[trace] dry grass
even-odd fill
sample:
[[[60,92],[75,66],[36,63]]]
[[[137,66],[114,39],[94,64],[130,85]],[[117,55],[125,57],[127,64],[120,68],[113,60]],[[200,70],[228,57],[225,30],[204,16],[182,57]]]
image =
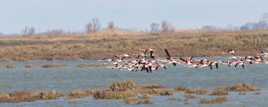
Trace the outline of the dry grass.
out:
[[[64,95],[55,91],[45,91],[37,92],[33,92],[19,91],[21,92],[8,93],[4,93],[0,94],[0,102],[9,103],[27,102],[30,102],[40,100],[51,100],[56,99],[63,96]]]
[[[94,92],[93,90],[75,90],[71,92],[68,96],[69,99],[72,99],[83,98],[92,96]]]
[[[232,91],[241,92],[246,92],[257,91],[258,90],[256,86],[250,84],[240,83],[233,86],[229,87],[228,86],[228,90]]]
[[[143,99],[135,98],[128,98],[124,100],[126,104],[134,105],[143,104],[152,104],[152,101],[148,98],[141,98]]]
[[[227,101],[227,97],[218,97],[214,99],[201,99],[200,102],[202,104],[221,104]]]
[[[207,56],[218,55],[224,55],[223,51],[230,49],[234,49],[239,50],[239,54],[245,55],[249,55],[255,54],[258,49],[268,48],[268,31],[264,30],[262,31],[234,32],[188,32],[166,33],[162,33],[155,35],[147,33],[135,32],[122,32],[116,31],[102,32],[94,34],[88,35],[47,36],[37,36],[15,37],[4,37],[0,38],[0,59],[8,59],[21,61],[38,59],[51,60],[57,59],[61,60],[72,59],[95,59],[111,57],[111,56],[124,53],[136,54],[142,48],[146,48],[150,47],[155,49],[157,54],[160,56],[164,56],[163,48],[168,48],[173,56],[190,56],[188,55],[196,56],[209,55]]]
[[[126,99],[132,97],[136,97],[139,95],[143,95],[144,97],[153,96],[169,96],[174,94],[174,93],[173,89],[163,88],[160,86],[152,85],[148,85],[144,86],[138,85],[133,81],[129,80],[130,81],[117,82],[113,83],[110,87],[109,89],[103,90],[99,90],[95,92],[93,96],[94,96],[95,99]]]
[[[228,90],[227,90],[223,88],[218,88],[214,90],[208,95],[219,96],[225,96],[229,94]]]
[[[103,91],[96,91],[93,95],[94,98],[97,99],[126,99],[131,97],[135,97],[137,94],[132,91],[115,91],[105,90]]]
[[[195,88],[190,88],[180,87],[180,85],[178,88],[177,86],[175,90],[179,92],[182,92],[186,94],[191,94],[204,95],[208,93],[209,91],[207,89]]]
[[[196,99],[198,97],[191,94],[186,94],[184,95],[185,99],[189,100],[190,99]]]
[[[126,81],[120,82],[117,82],[113,83],[110,87],[111,90],[114,91],[119,91],[132,90],[136,88],[136,83],[134,81],[130,80]]]
[[[98,100],[99,99],[123,100],[128,104],[151,104],[152,102],[150,99],[155,96],[169,96],[174,97],[173,95],[177,92],[183,92],[185,99],[185,104],[188,104],[191,99],[200,99],[200,96],[208,96],[206,95],[218,96],[214,99],[201,99],[200,102],[202,104],[219,104],[223,103],[227,101],[227,96],[230,91],[237,92],[244,95],[248,92],[257,91],[256,86],[242,83],[237,84],[232,86],[228,86],[220,88],[217,88],[211,91],[207,89],[196,88],[192,88],[178,87],[174,89],[164,87],[160,85],[152,84],[154,85],[139,85],[131,80],[127,80],[129,81],[116,82],[112,84],[109,88],[105,89],[100,89],[76,90],[72,91],[68,94],[64,95],[58,92],[54,91],[24,91],[9,93],[0,93],[0,103],[11,103],[26,102],[30,102],[38,100],[50,100],[57,99],[64,96],[69,99],[75,99],[88,97],[92,97]]]
[[[257,87],[253,85],[249,84],[241,83],[237,83],[239,84],[236,84],[232,86],[223,86],[213,89],[215,90],[209,91],[208,89],[194,88],[188,88],[179,86],[174,89],[178,92],[182,92],[186,94],[204,95],[219,96],[226,96],[228,95],[230,91],[237,92],[239,92],[241,94],[245,94],[247,92],[251,92],[258,91]]]
[[[170,96],[174,94],[174,91],[171,89],[164,88],[160,89],[152,89],[140,88],[136,90],[136,92],[144,95],[144,94],[148,94],[154,96]]]

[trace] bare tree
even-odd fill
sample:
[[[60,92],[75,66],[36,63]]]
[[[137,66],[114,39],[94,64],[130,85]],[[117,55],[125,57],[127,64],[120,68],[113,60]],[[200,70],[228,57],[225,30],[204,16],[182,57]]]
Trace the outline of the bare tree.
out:
[[[35,34],[35,29],[36,28],[27,26],[22,30],[22,34],[25,35],[31,35]]]
[[[86,32],[89,33],[94,33],[100,31],[101,27],[100,23],[98,18],[93,18],[91,22],[86,25]]]
[[[160,31],[160,25],[157,23],[151,23],[150,28],[150,32],[153,33],[159,33]]]
[[[168,32],[168,22],[164,21],[162,21],[161,26],[161,32]]]
[[[112,21],[108,23],[108,27],[106,27],[110,30],[114,30],[115,29],[115,25],[113,21]]]
[[[262,16],[260,21],[268,22],[268,13],[264,13]]]
[[[162,21],[161,26],[161,32],[166,33],[174,32],[175,30],[174,26],[168,22],[166,21]]]
[[[92,33],[92,23],[88,23],[86,26],[86,33]]]
[[[100,23],[98,18],[94,18],[93,20],[92,18],[93,31],[96,32],[100,31],[101,27]]]

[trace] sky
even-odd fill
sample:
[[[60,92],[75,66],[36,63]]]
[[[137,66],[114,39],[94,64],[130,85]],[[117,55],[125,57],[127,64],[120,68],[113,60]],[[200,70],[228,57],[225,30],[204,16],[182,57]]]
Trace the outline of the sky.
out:
[[[224,26],[231,25],[238,26],[244,23],[258,20],[262,14],[268,12],[268,0],[0,0],[0,32],[5,33],[20,33],[25,26],[32,26],[36,28],[36,30],[40,32],[55,29],[61,29],[73,32],[85,30],[85,25],[93,18],[97,17],[101,21],[102,27],[106,26],[108,22],[113,21],[118,27],[130,29],[144,29],[149,28],[150,23],[155,22],[160,22],[165,20],[171,23],[179,29],[186,29],[197,28],[204,25]]]

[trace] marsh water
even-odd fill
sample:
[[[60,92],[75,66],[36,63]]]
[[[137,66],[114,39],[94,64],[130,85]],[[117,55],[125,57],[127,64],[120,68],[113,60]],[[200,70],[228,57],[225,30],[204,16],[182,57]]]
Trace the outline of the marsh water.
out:
[[[4,61],[0,62],[0,65],[11,64],[16,66],[13,68],[1,67],[0,72],[0,92],[8,92],[34,90],[54,90],[67,93],[73,90],[80,89],[88,89],[109,87],[111,83],[124,80],[134,80],[140,84],[160,84],[166,87],[175,88],[176,86],[180,86],[200,88],[207,88],[212,89],[219,86],[228,85],[233,85],[237,83],[247,83],[256,85],[257,87],[261,89],[260,94],[249,93],[245,95],[240,95],[237,93],[232,93],[228,97],[228,101],[223,104],[219,104],[209,105],[199,104],[199,102],[194,100],[189,103],[185,103],[183,100],[183,95],[176,95],[176,100],[169,100],[169,97],[153,97],[153,104],[145,105],[126,105],[123,101],[113,100],[95,100],[92,98],[87,98],[71,101],[64,98],[48,101],[42,101],[19,103],[1,103],[0,106],[23,107],[97,107],[176,107],[180,106],[193,107],[205,107],[209,106],[218,107],[268,107],[268,65],[258,64],[260,65],[250,65],[246,66],[246,69],[236,68],[230,68],[226,66],[220,66],[220,69],[216,70],[204,69],[195,69],[186,67],[182,65],[175,67],[170,67],[164,71],[157,71],[153,73],[120,71],[115,69],[100,67],[76,67],[80,64],[89,64],[104,63],[100,61],[84,60],[77,60],[75,61],[36,61],[20,62]],[[40,66],[45,64],[64,64],[67,66],[56,68],[42,68]],[[32,65],[32,68],[25,68],[25,65]]]

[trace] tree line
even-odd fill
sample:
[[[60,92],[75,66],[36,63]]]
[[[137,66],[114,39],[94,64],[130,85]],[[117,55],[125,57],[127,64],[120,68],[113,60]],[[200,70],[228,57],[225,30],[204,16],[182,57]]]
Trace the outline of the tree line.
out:
[[[103,30],[114,30],[121,29],[118,26],[117,27],[113,21],[108,22],[106,27],[102,27],[101,24],[100,20],[98,18],[94,18],[85,25],[85,31],[80,33],[84,33],[89,34],[99,32]],[[159,33],[168,33],[175,32],[175,28],[172,24],[167,21],[163,21],[159,23],[154,22],[149,25],[149,32],[154,34]],[[57,35],[69,33],[61,29],[57,29],[49,30],[45,32],[37,33],[35,28],[32,26],[26,26],[22,29],[21,34],[22,35],[26,35],[24,36],[37,34],[52,35]]]
[[[268,29],[268,13],[264,13],[266,14],[263,14],[260,20],[256,22],[251,23],[247,23],[239,27],[235,27],[229,26],[225,28],[220,28],[215,26],[207,25],[201,27],[201,30],[208,31],[213,31],[236,30],[253,30],[264,29]],[[106,27],[102,27],[101,24],[100,20],[97,18],[92,18],[85,26],[85,31],[79,33],[84,33],[89,34],[99,32],[103,30],[112,30],[121,29],[112,21],[108,22]],[[175,32],[176,28],[170,22],[166,21],[161,21],[163,22],[154,22],[149,25],[149,32],[148,30],[146,31],[153,34],[164,33],[170,33]],[[45,32],[42,32],[41,34],[48,35],[53,35],[70,34],[70,32],[65,32],[64,30],[60,29],[52,29],[54,30],[49,30]],[[40,34],[40,33],[37,33],[35,28],[31,26],[28,26],[24,27],[21,33],[23,35],[29,35]],[[0,33],[0,35],[4,35],[2,34]]]

